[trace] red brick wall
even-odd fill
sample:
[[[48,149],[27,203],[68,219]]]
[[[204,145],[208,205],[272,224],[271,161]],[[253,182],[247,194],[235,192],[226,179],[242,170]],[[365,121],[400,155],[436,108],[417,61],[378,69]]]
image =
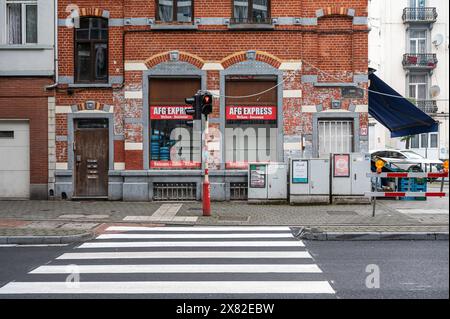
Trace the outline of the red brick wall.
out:
[[[276,26],[275,31],[230,31],[225,25],[209,26],[199,26],[199,31],[152,31],[146,26],[111,27],[109,38],[109,68],[110,76],[123,76],[125,81],[124,86],[110,89],[95,90],[89,89],[75,90],[74,94],[69,95],[63,90],[57,95],[57,105],[71,105],[93,100],[101,103],[115,105],[115,134],[124,134],[125,142],[136,143],[143,143],[143,126],[139,124],[124,124],[124,118],[141,118],[143,105],[142,100],[128,100],[124,98],[124,91],[139,91],[142,87],[142,71],[124,71],[123,54],[127,62],[145,62],[150,68],[168,59],[167,51],[176,50],[180,51],[180,60],[189,62],[200,68],[206,62],[221,62],[226,67],[243,60],[247,50],[256,50],[261,53],[257,59],[278,67],[282,61],[304,61],[302,72],[284,83],[284,89],[293,90],[302,90],[302,98],[283,99],[284,128],[286,135],[312,134],[312,114],[302,112],[302,106],[322,104],[325,109],[329,108],[332,99],[341,99],[340,90],[336,88],[315,88],[311,83],[301,83],[301,75],[317,75],[321,82],[353,81],[354,74],[367,74],[368,62],[368,33],[367,26],[353,25],[353,18],[346,15],[350,8],[355,10],[355,16],[367,16],[367,0],[330,1],[326,0],[271,0],[271,17],[293,17],[316,18],[316,11],[322,9],[325,15],[318,19],[318,26]],[[75,1],[64,0],[59,2],[60,20],[67,16],[65,9],[68,4],[75,3],[81,8],[96,8],[110,11],[110,18],[155,18],[155,1],[122,0],[92,1],[83,0]],[[232,0],[194,0],[194,17],[232,17]],[[66,76],[73,76],[73,30],[61,26],[59,30],[60,74]],[[142,169],[142,151],[126,151],[122,150],[115,150],[115,161],[125,160],[127,169]],[[219,71],[207,71],[207,89],[218,90],[220,86]],[[343,108],[348,109],[350,103],[357,104],[368,104],[367,93],[364,98],[359,100],[344,99]],[[213,119],[220,116],[219,101],[215,98]],[[124,142],[116,143],[116,147],[124,148]],[[57,152],[67,152],[62,144]],[[292,75],[292,71],[285,71],[285,78]],[[361,123],[365,123],[366,114],[361,116]],[[317,71],[314,67],[318,67],[329,75]]]
[[[44,87],[53,83],[53,79],[47,78],[7,77],[0,77],[0,119],[20,119],[29,120],[30,132],[30,184],[48,184],[48,97],[52,96],[53,91],[45,91]]]

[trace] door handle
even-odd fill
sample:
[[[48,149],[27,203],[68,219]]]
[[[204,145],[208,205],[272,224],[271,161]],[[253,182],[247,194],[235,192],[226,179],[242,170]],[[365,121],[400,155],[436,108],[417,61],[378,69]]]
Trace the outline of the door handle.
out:
[[[355,172],[354,177],[355,182],[357,179],[357,174]]]

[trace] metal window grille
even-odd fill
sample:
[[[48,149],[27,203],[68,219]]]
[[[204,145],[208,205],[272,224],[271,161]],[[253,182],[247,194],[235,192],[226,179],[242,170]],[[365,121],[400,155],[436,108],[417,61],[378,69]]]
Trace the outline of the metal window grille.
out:
[[[327,156],[331,153],[352,153],[353,151],[354,138],[353,125],[353,121],[349,120],[331,120],[327,121],[319,121],[318,125],[319,127],[319,156]]]
[[[195,183],[154,183],[154,191],[153,200],[158,201],[191,201],[196,200],[197,184]]]
[[[230,200],[247,200],[248,198],[248,183],[231,183],[230,186]]]

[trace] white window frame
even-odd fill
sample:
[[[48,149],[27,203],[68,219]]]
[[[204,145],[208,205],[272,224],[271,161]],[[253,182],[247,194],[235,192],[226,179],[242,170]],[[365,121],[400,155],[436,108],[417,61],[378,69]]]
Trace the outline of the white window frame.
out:
[[[421,134],[415,135],[416,138],[418,138],[419,146],[418,148],[414,147],[412,147],[412,140],[411,142],[410,149],[422,149],[420,150],[429,149],[439,149],[439,133],[425,133]],[[437,137],[437,143],[436,147],[431,147],[431,136],[434,135]],[[423,145],[422,135],[427,135],[427,145]]]
[[[426,100],[428,99],[429,89],[429,84],[428,86],[429,80],[428,75],[425,73],[409,73],[408,76],[408,83],[407,94],[409,98],[412,98],[416,100]],[[426,90],[425,91],[425,96],[423,99],[419,99],[417,95],[418,95],[419,90],[418,89],[420,85],[425,85]],[[411,82],[412,75],[413,76],[425,76],[426,82]],[[415,87],[416,96],[411,96],[410,91],[411,86]]]
[[[37,34],[36,42],[32,42],[28,43],[27,41],[26,18],[27,6],[33,5],[37,7],[36,23],[38,29],[39,13],[39,8],[37,0],[6,0],[5,7],[5,26],[6,44],[11,45],[34,45],[38,44],[39,40],[39,31]],[[10,44],[9,34],[8,7],[9,4],[22,4],[21,15],[22,15],[21,20],[22,29],[21,32],[22,43],[18,44]]]
[[[428,44],[428,33],[427,29],[410,29],[408,33],[409,33],[409,40],[408,44],[409,50],[408,50],[410,54],[425,54],[429,51]],[[425,32],[425,37],[412,37],[412,32]],[[420,42],[424,40],[424,44],[425,52],[420,52],[419,47],[420,49]],[[416,51],[414,52],[413,53],[411,43],[413,40],[416,44]]]
[[[429,137],[428,146],[429,149],[439,149],[439,133],[429,133]],[[431,144],[431,139],[432,135],[435,135],[436,137],[437,143],[435,147],[432,147]]]

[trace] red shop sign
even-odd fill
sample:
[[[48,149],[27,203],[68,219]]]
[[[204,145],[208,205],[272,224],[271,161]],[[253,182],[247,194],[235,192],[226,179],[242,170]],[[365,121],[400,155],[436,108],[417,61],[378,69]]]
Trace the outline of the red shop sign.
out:
[[[227,162],[225,165],[226,169],[235,169],[239,170],[248,169],[248,162]]]
[[[191,106],[186,105],[184,106],[151,106],[150,109],[150,118],[153,120],[192,120],[192,116],[186,114],[185,110],[189,108],[191,108]]]
[[[150,167],[153,168],[163,168],[174,169],[172,168],[186,169],[201,168],[201,162],[185,161],[151,161],[150,163]]]
[[[229,120],[277,120],[277,110],[276,106],[226,106],[226,119]]]

